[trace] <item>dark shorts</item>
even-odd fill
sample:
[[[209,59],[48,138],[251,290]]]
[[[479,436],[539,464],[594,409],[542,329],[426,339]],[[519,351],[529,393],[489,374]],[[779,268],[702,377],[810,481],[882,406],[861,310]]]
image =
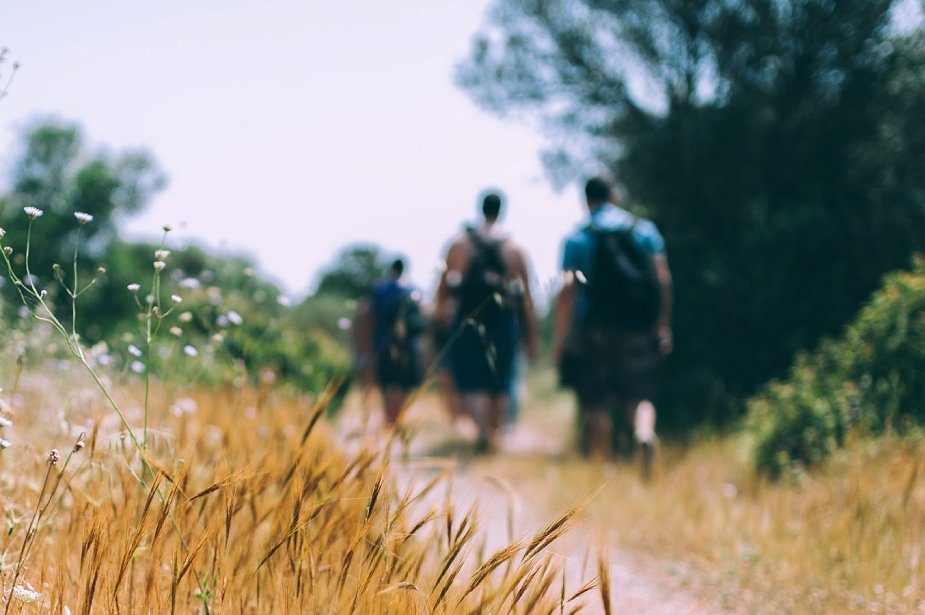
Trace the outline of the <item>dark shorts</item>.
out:
[[[515,375],[515,364],[520,336],[517,320],[512,313],[505,313],[495,320],[485,323],[478,323],[472,320],[467,320],[458,324],[459,331],[449,350],[449,364],[457,390],[462,394],[485,393],[495,395],[509,394]]]
[[[412,344],[404,347],[385,347],[376,352],[375,367],[377,382],[381,389],[392,388],[398,388],[404,390],[412,390],[422,383],[422,372],[420,364],[420,354],[415,346]]]
[[[588,330],[579,334],[564,356],[560,371],[563,375],[563,384],[575,390],[580,407],[585,410],[594,409],[613,411],[621,404],[646,400],[655,401],[658,392],[657,379],[660,359],[657,334],[650,332],[637,332],[621,330]]]
[[[451,355],[449,345],[452,339],[452,331],[449,326],[439,324],[435,323],[432,328],[432,340],[433,346],[432,350],[433,358],[437,361],[436,368],[441,371],[447,371],[451,370]]]

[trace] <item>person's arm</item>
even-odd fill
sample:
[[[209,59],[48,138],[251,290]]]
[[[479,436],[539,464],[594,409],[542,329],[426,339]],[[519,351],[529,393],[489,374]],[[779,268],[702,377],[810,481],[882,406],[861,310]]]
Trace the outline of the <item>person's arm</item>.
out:
[[[660,287],[661,304],[658,325],[658,333],[660,352],[664,355],[670,354],[673,348],[673,336],[671,326],[671,314],[673,298],[673,284],[672,277],[667,259],[664,253],[659,253],[653,258]]]
[[[447,253],[437,290],[435,305],[435,319],[444,326],[449,326],[452,322],[453,313],[450,277],[460,275],[463,264],[463,248],[461,240],[456,240],[450,247]]]
[[[523,339],[525,352],[531,361],[535,360],[538,355],[538,323],[532,296],[530,270],[525,253],[519,247],[513,251],[516,268],[516,274],[523,284],[523,315],[524,335]]]
[[[564,347],[573,321],[577,290],[577,282],[574,272],[566,270],[563,274],[563,285],[556,297],[554,307],[554,341],[553,356],[554,364],[558,364],[564,351]]]
[[[565,241],[563,248],[562,260],[561,287],[555,298],[553,328],[554,337],[553,356],[554,364],[558,365],[562,356],[573,323],[578,295],[578,280],[575,273],[583,268],[581,254],[581,247],[576,240],[570,238]]]

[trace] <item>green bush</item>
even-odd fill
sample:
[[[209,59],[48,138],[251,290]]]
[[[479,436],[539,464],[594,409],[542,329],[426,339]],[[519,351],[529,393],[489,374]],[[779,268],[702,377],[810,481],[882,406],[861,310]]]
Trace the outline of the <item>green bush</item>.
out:
[[[894,272],[885,276],[882,286],[847,328],[840,339],[824,341],[814,353],[798,357],[786,380],[771,382],[748,403],[747,428],[753,439],[753,450],[756,468],[774,477],[796,466],[809,466],[820,461],[844,443],[848,431],[873,436],[888,431],[906,431],[911,425],[925,423],[925,257],[914,257],[911,271]]]

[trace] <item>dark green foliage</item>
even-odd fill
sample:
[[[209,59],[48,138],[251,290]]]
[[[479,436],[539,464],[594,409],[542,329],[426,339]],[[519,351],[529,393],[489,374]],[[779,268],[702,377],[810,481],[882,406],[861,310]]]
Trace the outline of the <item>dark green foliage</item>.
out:
[[[838,331],[876,287],[882,273],[904,266],[913,251],[925,249],[925,40],[921,31],[903,35],[892,26],[893,0],[496,0],[487,24],[476,36],[470,57],[459,69],[458,80],[479,102],[500,113],[526,110],[542,120],[555,144],[545,159],[560,180],[578,179],[582,170],[610,167],[627,187],[631,205],[649,213],[665,234],[676,284],[675,353],[668,363],[659,421],[664,430],[679,430],[704,421],[722,424],[742,410],[742,400],[769,378],[782,374],[797,352]]]
[[[344,248],[338,255],[330,267],[322,274],[316,291],[317,295],[331,295],[348,298],[357,299],[364,297],[370,290],[376,280],[384,274],[389,265],[387,258],[380,247],[372,244],[356,244]]]
[[[0,226],[6,231],[2,244],[14,250],[11,259],[21,276],[24,272],[27,219],[22,207],[35,206],[46,212],[32,224],[30,266],[40,288],[48,289],[46,301],[64,322],[70,323],[70,301],[64,289],[54,280],[53,264],[61,265],[59,274],[66,284],[72,285],[74,252],[80,228],[80,252],[77,265],[82,287],[96,275],[96,283],[78,299],[77,330],[86,346],[98,344],[93,354],[104,354],[112,367],[127,370],[135,358],[126,351],[130,342],[146,353],[144,317],[135,299],[126,287],[133,282],[142,285],[137,297],[142,303],[152,290],[156,244],[120,241],[117,234],[118,217],[138,212],[165,182],[151,158],[141,151],[114,155],[87,152],[80,130],[74,125],[54,122],[35,125],[24,133],[22,153],[13,170],[10,192],[0,200]],[[312,298],[298,308],[289,308],[276,284],[261,277],[253,262],[244,256],[211,254],[194,246],[177,249],[168,242],[172,249],[162,279],[160,301],[165,311],[171,304],[171,293],[183,297],[157,332],[148,370],[173,381],[225,383],[244,375],[254,384],[262,370],[270,370],[302,391],[317,393],[334,381],[349,380],[352,370],[341,319],[350,314],[342,299]],[[363,256],[376,257],[377,251],[367,248],[340,268],[354,276],[332,274],[324,286],[341,287],[365,273]],[[14,319],[22,303],[11,283],[0,285],[7,323]],[[73,215],[77,210],[94,216],[93,221],[80,227]],[[201,351],[195,358],[184,355],[185,345]],[[183,327],[179,335],[170,334],[171,325]],[[32,344],[22,343],[24,353],[32,349]]]
[[[911,272],[892,273],[837,341],[824,341],[813,354],[800,356],[785,381],[771,383],[749,402],[748,426],[754,438],[755,463],[758,469],[777,477],[795,464],[807,466],[822,460],[842,443],[851,430],[864,434],[875,434],[890,430],[904,431],[911,425],[925,423],[925,258],[916,258]]]
[[[166,181],[151,156],[142,150],[127,151],[117,155],[89,151],[79,128],[73,124],[58,122],[36,123],[24,133],[22,149],[12,171],[11,189],[0,201],[0,225],[11,234],[5,243],[21,254],[24,247],[27,220],[22,210],[26,205],[43,209],[44,215],[33,230],[34,243],[43,247],[31,255],[33,272],[40,276],[50,275],[52,263],[69,265],[73,256],[77,225],[73,216],[76,211],[94,215],[94,222],[81,228],[85,269],[98,259],[114,236],[118,218],[139,212]]]

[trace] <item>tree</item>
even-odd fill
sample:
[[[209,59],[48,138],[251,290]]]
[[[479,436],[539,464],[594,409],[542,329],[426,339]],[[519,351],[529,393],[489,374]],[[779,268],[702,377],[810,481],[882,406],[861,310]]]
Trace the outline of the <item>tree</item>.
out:
[[[45,122],[33,126],[24,133],[22,152],[14,165],[10,191],[0,199],[0,225],[11,231],[24,230],[27,221],[22,210],[24,206],[34,206],[44,211],[41,225],[34,225],[33,240],[41,248],[32,254],[33,268],[38,275],[49,275],[52,263],[68,263],[72,257],[77,230],[73,213],[83,212],[94,216],[93,223],[81,227],[81,238],[92,256],[99,256],[115,236],[117,219],[140,211],[152,195],[162,188],[165,180],[150,155],[140,149],[115,155],[88,152],[81,131],[76,125],[57,122]],[[18,251],[25,246],[25,233],[16,232],[7,242]]]
[[[13,168],[10,191],[0,199],[0,226],[9,231],[4,242],[14,250],[14,262],[21,263],[24,258],[27,222],[23,207],[34,206],[45,212],[31,230],[30,269],[53,294],[58,288],[53,284],[52,269],[54,264],[60,264],[68,274],[75,250],[79,227],[81,247],[78,265],[82,279],[87,282],[117,237],[116,225],[119,219],[140,211],[166,181],[151,156],[142,150],[133,150],[114,155],[103,152],[90,153],[77,125],[59,122],[43,122],[33,126],[24,133],[21,153]],[[110,295],[113,291],[104,290],[100,293],[86,295],[89,310],[103,320],[113,306]],[[79,226],[74,216],[77,211],[93,215],[92,223]]]
[[[322,273],[315,295],[335,295],[345,298],[359,299],[369,292],[376,280],[383,275],[389,264],[386,256],[381,248],[373,244],[357,244],[343,248],[338,255],[334,263]]]
[[[458,68],[458,82],[483,105],[499,114],[522,110],[541,121],[554,145],[543,157],[558,177],[573,178],[590,166],[610,168],[627,188],[632,205],[651,214],[667,238],[677,286],[676,351],[668,366],[664,421],[677,427],[706,419],[723,420],[742,406],[727,401],[743,397],[768,378],[782,373],[797,351],[838,330],[876,286],[882,272],[907,265],[911,251],[925,249],[925,102],[925,46],[920,28],[904,35],[892,19],[899,0],[496,0],[488,22],[475,37],[470,57]]]

